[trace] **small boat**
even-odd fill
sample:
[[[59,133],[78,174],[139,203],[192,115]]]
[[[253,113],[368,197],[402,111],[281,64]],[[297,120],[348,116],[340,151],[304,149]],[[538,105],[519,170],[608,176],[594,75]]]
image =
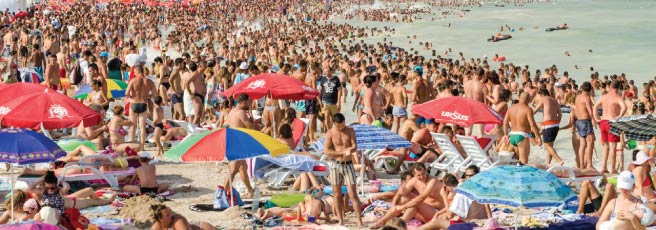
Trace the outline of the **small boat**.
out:
[[[512,36],[508,34],[504,35],[498,36],[493,36],[487,39],[488,42],[496,42],[510,39],[511,37],[512,39]]]
[[[545,29],[545,32],[550,32],[560,30],[564,30],[568,29],[568,28],[567,24],[563,24],[565,25],[556,26],[558,27],[553,27]]]

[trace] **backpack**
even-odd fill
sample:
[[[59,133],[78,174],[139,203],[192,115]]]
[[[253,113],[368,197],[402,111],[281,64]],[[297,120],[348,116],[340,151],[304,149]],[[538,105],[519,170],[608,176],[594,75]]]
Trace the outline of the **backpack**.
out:
[[[70,81],[73,85],[79,85],[82,81],[84,77],[84,75],[83,75],[79,61],[78,61],[72,71],[70,77],[71,78]]]
[[[224,187],[219,185],[216,192],[215,191],[213,208],[216,209],[226,209],[233,206],[239,206],[243,205],[243,201],[241,200],[239,192],[236,189],[232,188],[232,195],[228,192],[225,191]]]

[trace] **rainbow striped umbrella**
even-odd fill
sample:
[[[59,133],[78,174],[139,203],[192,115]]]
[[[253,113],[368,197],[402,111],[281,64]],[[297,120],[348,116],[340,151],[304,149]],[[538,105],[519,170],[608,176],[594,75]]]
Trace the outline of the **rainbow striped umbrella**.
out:
[[[179,161],[192,162],[217,162],[226,159],[230,161],[244,159],[264,155],[270,155],[275,156],[290,153],[290,148],[286,145],[270,136],[255,130],[242,128],[223,128],[213,131],[207,131],[189,138],[171,149],[164,154],[166,158]]]
[[[106,79],[107,85],[107,91],[108,89],[107,97],[108,99],[125,97],[125,91],[127,88],[127,83],[126,83],[122,81],[111,79]],[[86,99],[88,95],[88,94],[92,92],[90,85],[84,85],[77,91],[73,97],[73,98],[78,99]]]

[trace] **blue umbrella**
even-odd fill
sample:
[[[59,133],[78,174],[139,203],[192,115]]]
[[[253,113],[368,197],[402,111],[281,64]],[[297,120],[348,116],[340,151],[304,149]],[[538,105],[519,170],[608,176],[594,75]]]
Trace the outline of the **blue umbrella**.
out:
[[[66,155],[67,153],[60,148],[56,143],[42,134],[26,129],[5,128],[0,130],[0,162],[24,164],[52,162],[58,158]],[[11,196],[13,197],[13,180],[12,185]],[[11,218],[13,222],[13,210],[12,211]],[[13,198],[11,207],[13,208]]]
[[[61,149],[56,143],[42,134],[26,129],[19,129],[7,128],[0,130],[0,162],[23,164],[42,163],[55,161],[57,158],[65,156],[66,152]]]
[[[558,206],[576,199],[577,195],[566,185],[559,180],[555,175],[540,169],[530,166],[515,166],[505,165],[491,168],[476,175],[461,184],[456,188],[456,192],[480,203],[485,204],[498,204],[516,207],[527,207],[525,208]]]
[[[410,148],[412,144],[407,140],[395,133],[390,130],[380,127],[367,125],[357,124],[351,126],[355,131],[357,145],[357,149],[360,150],[383,149],[388,148],[396,149],[399,148]]]

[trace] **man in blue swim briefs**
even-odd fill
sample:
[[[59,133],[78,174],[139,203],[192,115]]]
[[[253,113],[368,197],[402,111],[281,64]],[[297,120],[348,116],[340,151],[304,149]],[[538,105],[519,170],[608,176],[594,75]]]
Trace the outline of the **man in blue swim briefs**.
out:
[[[511,131],[505,135],[503,141],[508,141],[512,144],[514,149],[519,155],[519,162],[523,164],[528,164],[530,149],[530,143],[524,140],[530,138],[529,134],[532,131],[535,136],[539,136],[540,134],[539,130],[533,117],[533,110],[527,105],[530,100],[530,95],[526,92],[522,92],[519,97],[519,103],[513,105],[508,109],[503,122],[504,129],[500,132],[506,132],[509,130]],[[541,145],[541,140],[537,137],[537,146]]]

